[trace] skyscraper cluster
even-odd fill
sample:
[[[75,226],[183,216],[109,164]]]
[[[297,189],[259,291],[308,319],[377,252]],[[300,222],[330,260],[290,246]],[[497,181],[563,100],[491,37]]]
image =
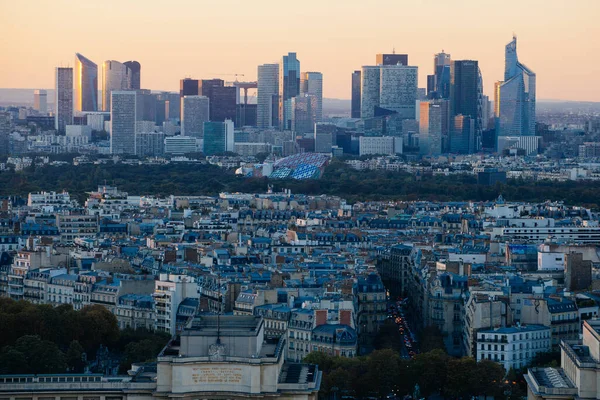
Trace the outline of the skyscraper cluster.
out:
[[[100,111],[110,114],[111,152],[127,154],[136,152],[136,133],[155,134],[153,126],[139,122],[152,121],[156,124],[170,123],[164,132],[168,137],[180,131],[181,136],[196,139],[198,147],[214,154],[233,148],[219,139],[219,143],[201,143],[230,130],[232,122],[238,127],[247,125],[290,132],[295,136],[290,145],[300,151],[311,151],[317,146],[321,152],[330,145],[316,146],[315,128],[323,119],[323,73],[303,70],[296,53],[291,52],[282,56],[279,62],[259,65],[257,82],[228,82],[221,79],[180,79],[180,93],[154,93],[141,88],[141,64],[136,61],[123,62],[108,60],[102,63],[99,76],[98,65],[77,52],[74,68],[56,68],[55,128],[63,132],[66,126],[80,121],[79,116]],[[337,143],[332,133],[331,145],[340,151],[351,148],[352,135],[401,137],[404,145],[417,148],[423,157],[445,153],[470,154],[486,148],[499,137],[535,136],[535,74],[517,58],[517,42],[514,38],[506,47],[504,80],[495,83],[495,102],[493,113],[487,96],[483,96],[483,82],[478,60],[455,60],[443,50],[433,56],[433,71],[427,78],[427,88],[418,89],[418,67],[409,65],[409,54],[384,53],[376,54],[374,65],[365,65],[351,73],[351,118],[362,119],[357,132],[340,135],[351,139]],[[42,113],[46,107],[46,91],[39,90],[34,93],[35,108]],[[256,105],[248,103],[248,88],[257,88]],[[143,138],[153,146],[158,136],[151,135]],[[495,121],[495,136],[489,129],[492,113]],[[210,138],[205,137],[206,123],[210,123]],[[244,90],[244,102],[240,102],[240,90]],[[101,127],[104,121],[98,120],[95,126]],[[320,144],[324,143],[322,134],[318,136]]]
[[[483,95],[483,79],[477,60],[452,60],[451,55],[443,51],[433,56],[433,73],[427,76],[427,100],[414,107],[419,95],[417,86],[418,68],[409,66],[407,54],[377,54],[376,65],[364,66],[352,73],[351,88],[351,117],[365,119],[365,130],[374,130],[383,134],[403,136],[406,143],[418,146],[422,155],[436,155],[447,152],[465,154],[482,150],[482,136],[490,121],[491,111],[488,97]],[[505,80],[496,83],[494,112],[497,136],[522,136],[535,135],[535,73],[519,62],[516,51],[516,37],[506,47]],[[414,125],[408,122],[417,119],[418,134],[409,139],[405,128]]]
[[[257,125],[261,128],[277,128],[294,132],[299,134],[314,133],[315,125],[323,120],[323,75],[319,72],[301,72],[300,61],[295,53],[289,53],[283,56],[279,64],[265,64],[258,66]]]

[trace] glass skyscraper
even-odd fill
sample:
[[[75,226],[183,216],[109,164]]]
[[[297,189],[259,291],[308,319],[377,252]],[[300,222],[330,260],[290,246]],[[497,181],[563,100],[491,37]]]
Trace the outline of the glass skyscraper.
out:
[[[75,102],[74,107],[76,112],[91,111],[98,111],[98,68],[96,64],[79,53],[76,53],[75,62],[75,71],[74,98]]]
[[[474,120],[474,142],[472,147],[473,151],[478,151],[480,148],[482,125],[482,103],[483,99],[482,90],[483,83],[477,60],[459,60],[451,62],[450,75],[450,91],[451,113],[452,117],[459,115],[468,116]]]
[[[300,62],[297,58],[296,53],[289,52],[288,55],[282,57],[282,61],[279,65],[279,126],[281,130],[291,130],[291,99],[299,95],[300,93]]]
[[[131,75],[130,82],[130,88],[136,90],[141,89],[141,64],[136,61],[128,61],[123,64],[129,69]]]
[[[506,45],[505,52],[505,72],[504,81],[499,83],[499,87],[496,93],[498,108],[498,113],[497,132],[498,136],[531,136],[535,135],[535,127],[536,117],[535,113],[536,93],[536,76],[534,72],[518,61],[517,52],[517,38],[514,36],[512,41]]]

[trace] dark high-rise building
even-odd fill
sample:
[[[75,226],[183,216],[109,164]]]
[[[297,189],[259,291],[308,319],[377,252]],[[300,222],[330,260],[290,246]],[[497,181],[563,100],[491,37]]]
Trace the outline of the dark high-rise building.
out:
[[[481,80],[478,61],[472,60],[451,61],[451,71],[450,98],[451,116],[459,115],[468,116],[474,119],[474,143],[473,147],[474,151],[478,151],[480,146],[481,126]]]
[[[234,121],[236,118],[236,88],[233,86],[225,86],[223,79],[211,79],[209,80],[201,80],[198,87],[199,95],[208,97],[210,101],[210,121],[223,122],[227,119]]]
[[[436,86],[436,76],[434,75],[427,75],[427,98],[430,99],[436,99],[440,97],[437,95]]]
[[[400,64],[406,66],[408,65],[408,54],[397,54],[376,54],[376,65],[396,65]]]
[[[163,92],[157,95],[158,100],[165,100],[165,117],[168,121],[168,119],[175,120],[180,118],[180,111],[181,101],[179,93],[173,92]]]
[[[155,123],[160,126],[162,126],[163,122],[167,120],[167,109],[166,100],[162,99],[161,99],[157,96],[156,95],[155,106]]]
[[[130,84],[132,89],[137,90],[141,89],[141,64],[136,61],[128,61],[123,64],[129,69],[130,73],[131,80]]]
[[[456,115],[453,119],[453,125],[450,134],[450,152],[458,154],[469,154],[473,152],[474,138],[474,121],[471,117],[460,115]]]
[[[352,81],[351,114],[351,118],[360,118],[361,108],[361,71],[357,70],[352,73]]]
[[[196,79],[187,78],[180,80],[180,97],[187,96],[195,96],[199,95],[199,81]]]
[[[246,126],[257,126],[257,114],[258,104],[236,104],[236,114],[235,126],[241,127]]]

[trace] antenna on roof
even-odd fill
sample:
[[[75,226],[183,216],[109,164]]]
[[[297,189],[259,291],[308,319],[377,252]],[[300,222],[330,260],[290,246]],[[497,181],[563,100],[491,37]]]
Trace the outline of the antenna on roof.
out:
[[[394,45],[392,54],[395,54],[395,47]]]

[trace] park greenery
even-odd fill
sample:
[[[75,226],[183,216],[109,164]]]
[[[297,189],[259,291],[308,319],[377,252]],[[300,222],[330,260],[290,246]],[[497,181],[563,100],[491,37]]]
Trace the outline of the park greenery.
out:
[[[523,395],[521,386],[506,375],[504,369],[496,362],[485,360],[478,362],[469,357],[457,358],[450,357],[442,350],[434,350],[430,352],[418,354],[414,359],[403,359],[394,349],[381,349],[373,352],[367,356],[352,358],[338,357],[316,352],[310,353],[303,361],[317,364],[323,373],[320,394],[321,398],[385,398],[390,395],[395,395],[401,398],[406,395],[418,398],[425,398],[434,395],[457,399],[469,399],[475,396],[493,396],[499,399],[509,392],[516,399]]]
[[[143,330],[119,330],[116,317],[103,306],[95,305],[87,306],[78,311],[74,310],[71,305],[62,305],[55,307],[48,305],[38,305],[24,301],[19,301],[4,298],[0,300],[0,373],[24,374],[29,373],[48,373],[83,372],[88,361],[94,360],[97,352],[101,347],[108,348],[112,355],[120,361],[120,372],[126,372],[133,362],[144,362],[154,359],[169,339],[169,335],[155,333]]]
[[[337,195],[351,202],[373,200],[489,201],[501,195],[511,201],[543,202],[547,200],[564,201],[569,204],[587,206],[597,210],[600,196],[600,185],[585,181],[572,181],[562,182],[544,181],[510,180],[505,184],[498,183],[491,186],[478,184],[476,176],[465,174],[447,176],[417,175],[393,171],[359,171],[338,160],[333,160],[326,168],[321,179],[315,180],[270,179],[262,177],[246,178],[235,175],[233,171],[206,164],[194,163],[175,163],[160,165],[91,164],[51,166],[37,164],[17,172],[9,170],[0,173],[0,196],[26,196],[29,192],[66,190],[79,200],[84,200],[87,193],[104,183],[117,186],[123,191],[143,195],[215,195],[221,192],[264,192],[272,184],[275,191],[289,189],[294,193],[313,195]]]

